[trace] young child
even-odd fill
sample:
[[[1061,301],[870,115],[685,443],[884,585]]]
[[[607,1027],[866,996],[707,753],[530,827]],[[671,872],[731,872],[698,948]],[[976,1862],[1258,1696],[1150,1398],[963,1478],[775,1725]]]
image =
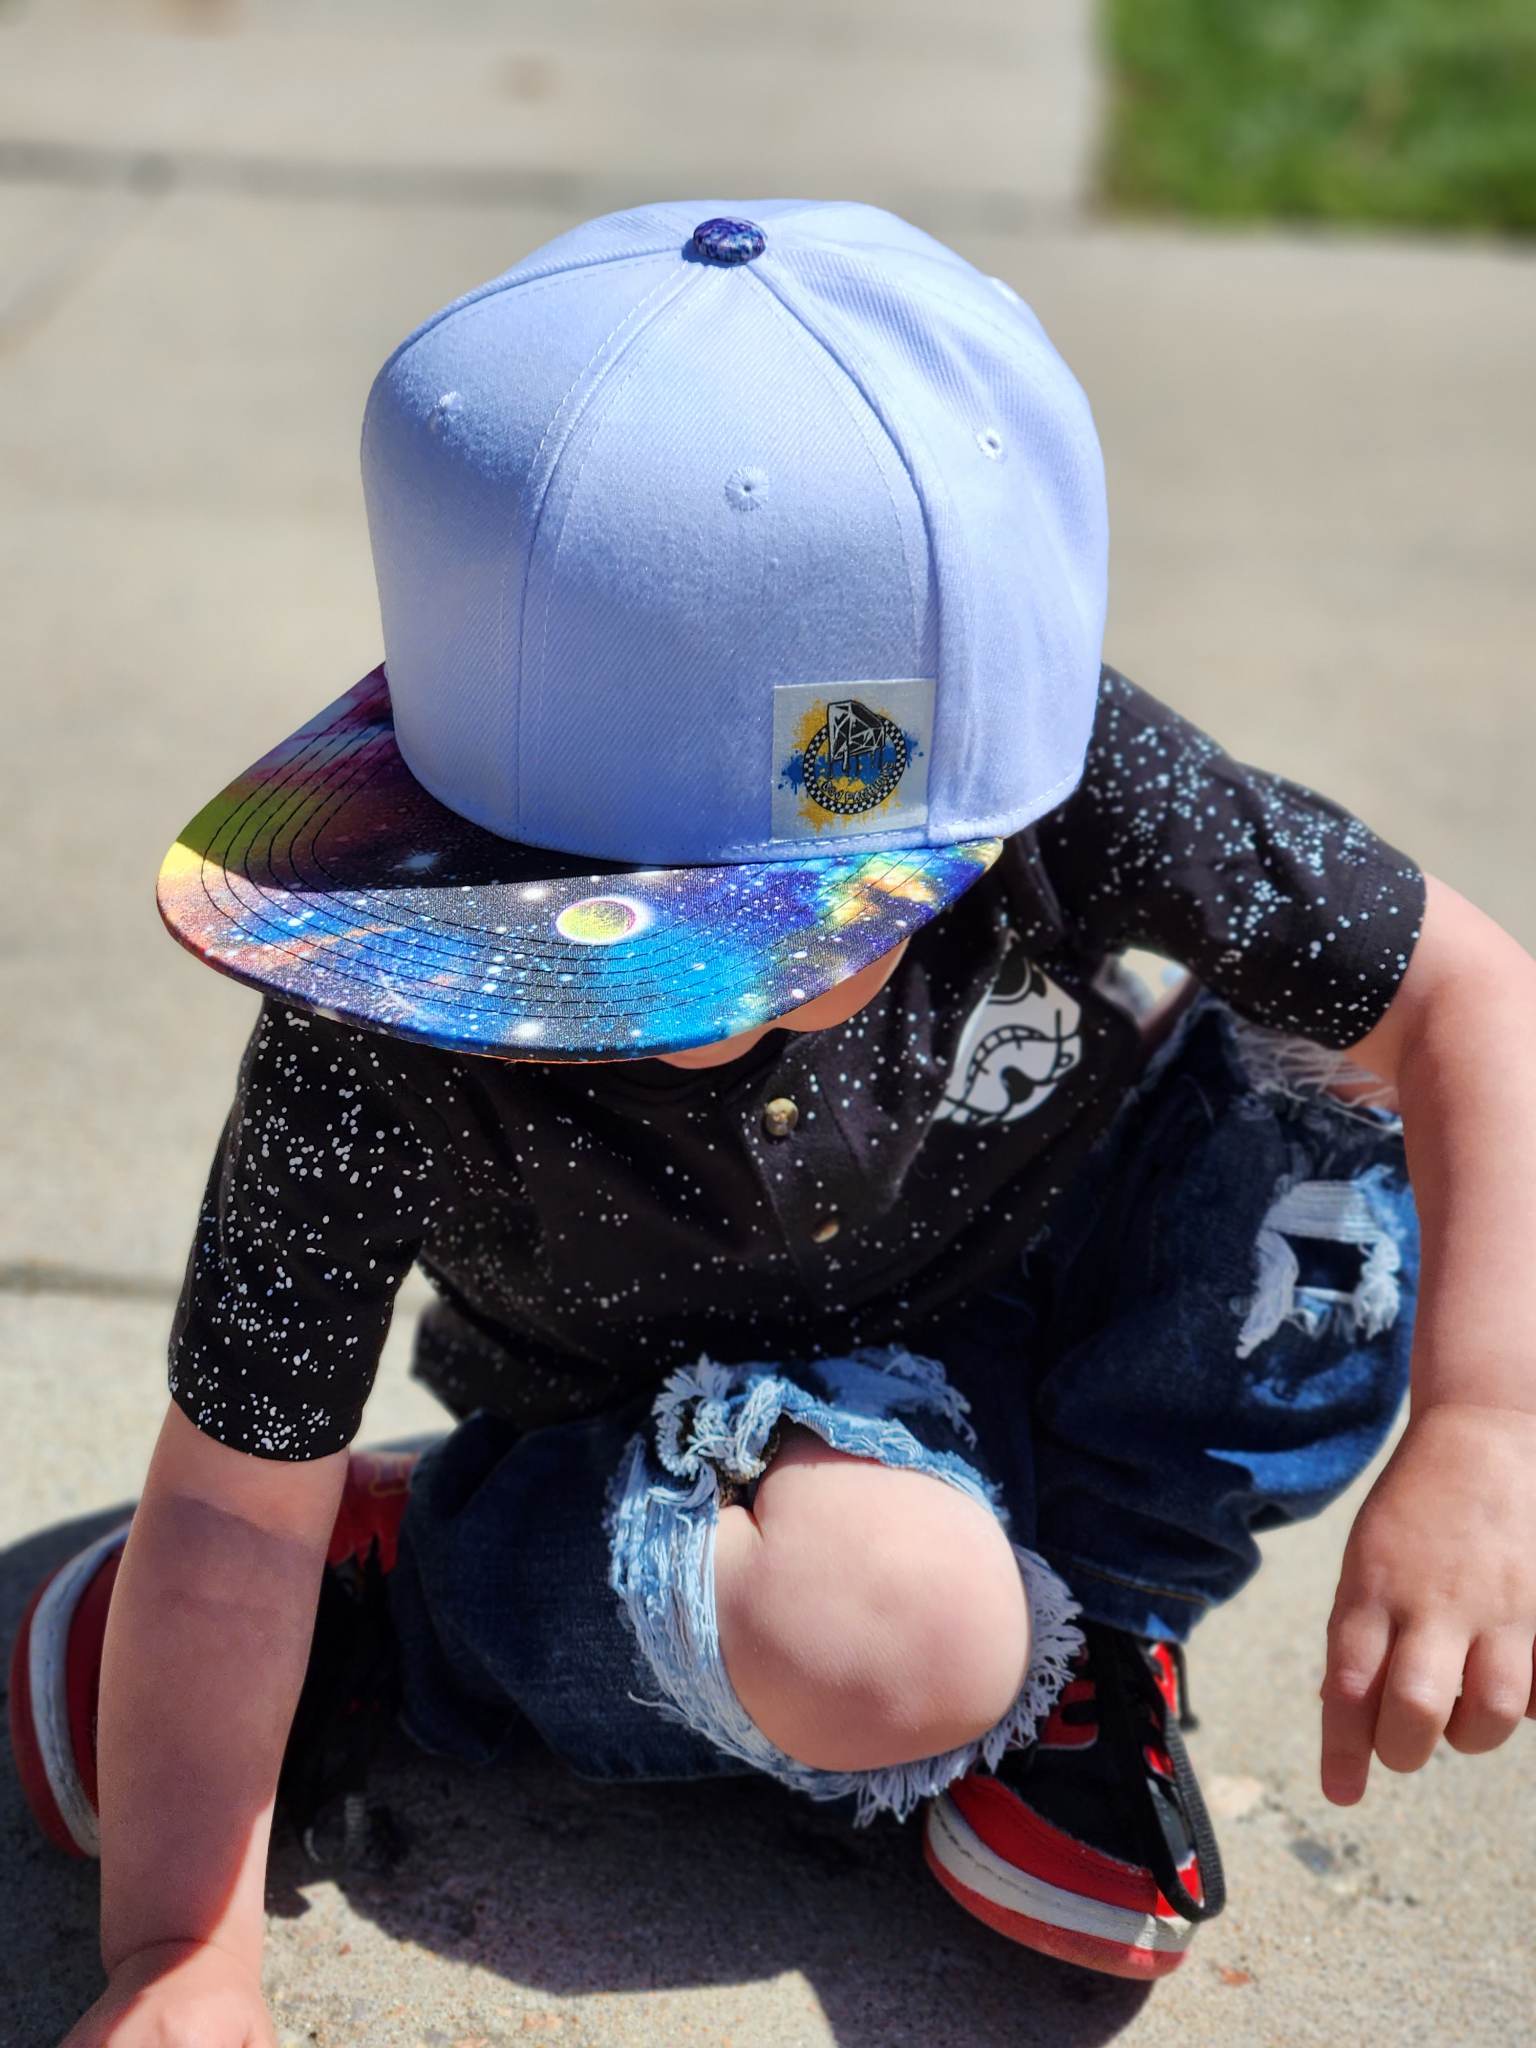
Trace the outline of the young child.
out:
[[[1107,528],[1100,456],[1085,399],[1016,294],[900,220],[859,205],[650,206],[582,226],[435,317],[392,354],[372,388],[362,450],[387,660],[203,810],[166,861],[160,904],[183,944],[266,995],[215,1161],[172,1334],[169,1408],[136,1518],[42,1588],[16,1648],[12,1733],[34,1812],[56,1841],[102,1857],[105,1992],[70,2044],[270,2042],[259,1986],[263,1866],[281,1760],[304,1818],[329,1788],[327,1702],[399,1698],[406,1729],[435,1754],[489,1761],[531,1727],[577,1771],[622,1782],[756,1769],[863,1816],[924,1806],[928,1864],[959,1904],[1018,1941],[1105,1971],[1160,1975],[1224,1899],[1218,1854],[1182,1741],[1183,1639],[1255,1569],[1254,1532],[1318,1511],[1372,1459],[1404,1392],[1419,1250],[1404,1137],[1424,1235],[1409,1425],[1353,1528],[1329,1634],[1321,1768],[1331,1800],[1359,1799],[1373,1752],[1392,1770],[1502,1742],[1531,1704],[1536,1607],[1536,1388],[1526,1254],[1536,1228],[1536,1064],[1525,1051],[1536,966],[1490,922],[1323,797],[1246,767],[1101,661]],[[461,1421],[419,1460],[349,1457],[401,1277],[419,1260],[436,1287],[415,1367]],[[1184,963],[1199,990],[1177,1016],[1137,1023],[1113,963],[1133,943]],[[366,1614],[367,1682],[342,1634]]]

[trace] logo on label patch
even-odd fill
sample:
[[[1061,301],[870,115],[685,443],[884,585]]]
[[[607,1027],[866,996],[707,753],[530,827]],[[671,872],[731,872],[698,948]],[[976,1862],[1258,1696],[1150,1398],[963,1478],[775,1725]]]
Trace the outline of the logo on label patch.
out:
[[[892,719],[852,698],[828,702],[826,721],[804,751],[803,768],[805,795],[823,809],[840,816],[871,810],[893,794],[908,766],[909,752],[903,731]]]
[[[923,826],[927,816],[929,758],[933,737],[935,683],[930,678],[850,679],[839,682],[776,685],[773,694],[771,836],[777,839],[857,838]]]

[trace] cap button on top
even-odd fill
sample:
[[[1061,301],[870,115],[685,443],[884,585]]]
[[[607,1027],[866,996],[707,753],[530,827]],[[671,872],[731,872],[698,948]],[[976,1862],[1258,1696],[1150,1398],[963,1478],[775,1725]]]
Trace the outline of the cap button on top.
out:
[[[797,1126],[799,1119],[798,1105],[791,1098],[779,1097],[769,1101],[764,1108],[761,1121],[764,1133],[771,1139],[781,1139],[789,1135]]]
[[[764,252],[766,241],[762,229],[752,222],[725,217],[711,217],[696,226],[691,239],[697,255],[704,260],[723,265],[737,265],[753,261]]]

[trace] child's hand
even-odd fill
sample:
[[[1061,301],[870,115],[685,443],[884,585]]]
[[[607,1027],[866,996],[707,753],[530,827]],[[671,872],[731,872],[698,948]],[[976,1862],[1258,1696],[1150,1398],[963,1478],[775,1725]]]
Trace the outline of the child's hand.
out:
[[[1465,1754],[1489,1751],[1505,1741],[1524,1715],[1536,1716],[1532,1652],[1536,1636],[1536,1414],[1516,1409],[1445,1403],[1417,1413],[1356,1518],[1348,1543],[1329,1629],[1327,1674],[1323,1683],[1322,1784],[1326,1798],[1345,1806],[1363,1795],[1373,1751],[1389,1769],[1405,1773],[1424,1765],[1441,1735]]]
[[[276,2048],[276,2038],[255,1976],[228,1953],[203,1943],[166,1943],[130,1955],[112,1971],[107,1989],[67,2036],[60,2048]]]

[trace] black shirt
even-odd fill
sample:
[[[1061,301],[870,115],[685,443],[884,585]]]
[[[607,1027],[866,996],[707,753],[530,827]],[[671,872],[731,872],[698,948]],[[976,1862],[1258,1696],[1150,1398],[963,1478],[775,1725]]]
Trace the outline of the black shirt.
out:
[[[1333,1047],[1355,1043],[1384,1013],[1406,968],[1423,911],[1423,877],[1351,815],[1294,783],[1246,767],[1114,671],[1106,670],[1084,781],[1062,808],[1008,841],[999,864],[915,937],[886,990],[844,1026],[813,1034],[773,1033],[744,1060],[692,1073],[657,1062],[549,1065],[439,1052],[267,1002],[252,1036],[207,1189],[171,1338],[170,1391],[199,1429],[246,1452],[297,1460],[337,1450],[356,1432],[401,1280],[417,1259],[440,1294],[416,1367],[456,1410],[489,1406],[527,1427],[599,1411],[699,1356],[786,1361],[896,1339],[997,1270],[1026,1244],[1134,1079],[1141,1054],[1135,1023],[1099,986],[1110,954],[1140,944],[1181,962],[1247,1017]]]

